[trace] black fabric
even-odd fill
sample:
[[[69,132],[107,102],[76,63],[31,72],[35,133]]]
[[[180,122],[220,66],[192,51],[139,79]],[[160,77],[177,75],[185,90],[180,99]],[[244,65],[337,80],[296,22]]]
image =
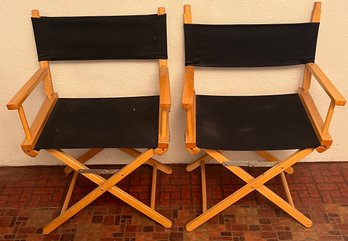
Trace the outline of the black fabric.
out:
[[[47,122],[35,147],[36,150],[42,149],[59,148],[111,148],[123,147],[142,148],[153,148],[157,147],[158,141],[158,128],[159,96],[149,96],[147,97],[107,98],[75,98],[67,99],[63,98],[58,100]]]
[[[185,47],[186,65],[200,66],[205,67],[247,67],[278,66],[302,64],[314,62],[319,23],[304,23],[300,24],[275,24],[241,25],[216,25],[184,24],[185,34]]]
[[[166,15],[139,15],[137,16],[113,16],[79,17],[50,17],[32,18],[35,37],[38,55],[39,60],[89,60],[112,59],[167,59]]]
[[[196,135],[197,146],[201,148],[224,150],[238,150],[242,151],[251,150],[274,150],[297,149],[314,148],[320,145],[314,130],[298,95],[296,94],[290,94],[286,95],[252,96],[213,96],[197,95],[196,99],[197,109],[196,115],[197,119]]]

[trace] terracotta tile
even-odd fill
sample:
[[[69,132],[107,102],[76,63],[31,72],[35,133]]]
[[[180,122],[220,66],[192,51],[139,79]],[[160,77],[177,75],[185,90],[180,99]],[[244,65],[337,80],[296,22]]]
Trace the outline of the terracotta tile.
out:
[[[63,167],[34,167],[0,168],[0,240],[24,240],[28,241],[49,240],[102,240],[106,241],[113,240],[127,241],[138,240],[250,240],[299,240],[348,240],[348,163],[300,163],[295,166],[295,173],[287,176],[296,207],[306,215],[312,218],[314,225],[309,229],[305,228],[276,207],[260,194],[252,193],[190,233],[186,232],[184,228],[188,222],[201,213],[201,198],[200,173],[198,169],[190,173],[186,172],[184,165],[173,165],[173,175],[167,175],[159,172],[157,192],[157,210],[171,219],[174,225],[171,229],[165,229],[110,194],[103,195],[76,216],[49,235],[42,236],[42,227],[58,215],[71,177],[64,174]],[[244,182],[220,165],[210,165],[207,174],[208,196],[210,205],[214,204],[243,186]],[[120,182],[118,186],[122,189],[141,199],[145,204],[149,203],[149,195],[151,180],[151,167],[145,166],[140,168]],[[87,179],[80,176],[75,187],[71,205],[97,187]],[[279,177],[266,184],[274,191],[285,197]],[[265,169],[244,169],[256,176],[260,175]]]

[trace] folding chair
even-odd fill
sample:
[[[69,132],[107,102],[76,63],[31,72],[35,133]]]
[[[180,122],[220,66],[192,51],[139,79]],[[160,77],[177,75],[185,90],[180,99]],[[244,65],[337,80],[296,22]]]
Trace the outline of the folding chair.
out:
[[[157,169],[167,174],[172,172],[171,168],[152,158],[155,154],[161,155],[168,150],[169,134],[168,117],[171,105],[169,80],[167,64],[166,21],[165,8],[159,7],[158,14],[148,15],[119,16],[65,17],[40,17],[38,10],[32,10],[32,20],[36,42],[40,67],[29,80],[10,101],[7,106],[9,110],[18,110],[25,134],[25,138],[22,147],[24,152],[33,157],[37,156],[40,149],[45,149],[48,153],[57,158],[67,165],[65,173],[74,172],[62,209],[61,214],[44,228],[43,232],[47,235],[104,193],[109,192],[168,229],[173,223],[155,210],[155,202]],[[153,59],[159,61],[159,83],[160,87],[159,96],[122,97],[112,98],[58,98],[58,94],[53,91],[49,65],[48,61],[63,60],[104,60],[107,59]],[[151,198],[150,208],[115,185],[140,166],[145,163],[153,167]],[[116,148],[136,158],[120,170],[100,169],[90,169],[83,164],[106,148]],[[30,127],[26,118],[23,107],[23,103],[42,79],[46,98],[37,116]],[[95,189],[68,209],[69,202],[79,173],[98,185]],[[77,159],[60,149],[73,149],[84,148],[90,149]],[[107,181],[99,174],[113,174]],[[134,148],[146,148],[143,154]]]
[[[190,232],[253,191],[257,191],[286,212],[306,227],[312,226],[312,221],[296,209],[293,203],[284,172],[291,174],[293,170],[291,166],[309,154],[315,149],[320,153],[326,150],[332,145],[332,139],[328,131],[335,105],[344,106],[346,101],[314,61],[319,24],[321,2],[315,2],[310,23],[290,24],[270,24],[216,25],[192,24],[191,5],[184,5],[185,59],[185,69],[183,98],[182,103],[185,110],[187,119],[186,132],[186,149],[194,155],[204,150],[205,154],[191,163],[186,168],[189,172],[199,167],[201,168],[203,213],[187,224],[186,229]],[[196,95],[194,88],[194,66],[201,67],[258,67],[296,65],[304,64],[304,71],[303,84],[296,94],[253,96],[226,96]],[[215,160],[243,180],[246,184],[226,198],[208,209],[207,200],[205,165],[210,158]],[[329,96],[331,101],[325,121],[322,120],[309,92],[310,83],[312,74]],[[264,162],[253,161],[247,162],[231,161],[222,154],[221,150],[246,151],[254,151],[263,158]],[[288,201],[284,200],[264,185],[266,182],[278,175],[280,174]],[[256,179],[239,166],[255,167],[260,166],[270,167]],[[299,149],[283,161],[271,154],[269,150],[288,150]]]

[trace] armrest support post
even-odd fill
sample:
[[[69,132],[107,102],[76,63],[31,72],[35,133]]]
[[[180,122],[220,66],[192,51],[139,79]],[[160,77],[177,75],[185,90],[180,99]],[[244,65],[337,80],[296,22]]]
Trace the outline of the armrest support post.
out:
[[[184,109],[188,109],[192,107],[194,98],[194,67],[192,66],[186,66],[185,68],[184,85],[182,101],[182,106],[183,104]]]
[[[309,90],[311,82],[311,75],[312,77],[311,73],[305,65],[304,69],[303,82],[302,87],[305,92],[307,92]]]
[[[27,139],[30,140],[32,139],[32,137],[29,125],[25,114],[24,109],[22,105],[21,104],[18,108],[18,111],[22,125]]]
[[[54,92],[53,87],[53,85],[51,77],[50,69],[48,61],[40,61],[40,64],[41,68],[47,69],[47,73],[43,78],[43,84],[45,92],[48,98],[51,99]]]
[[[328,131],[331,121],[334,111],[335,106],[335,102],[332,100],[331,100],[326,117],[322,131],[323,136],[325,136],[328,132]]]

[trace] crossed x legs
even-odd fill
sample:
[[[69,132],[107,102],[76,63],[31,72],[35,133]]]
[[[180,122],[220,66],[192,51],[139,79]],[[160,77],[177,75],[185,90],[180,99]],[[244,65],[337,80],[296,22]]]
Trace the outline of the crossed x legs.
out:
[[[168,228],[172,225],[171,221],[153,209],[149,207],[127,193],[116,186],[115,185],[133,171],[143,164],[150,160],[155,153],[154,149],[149,149],[138,156],[130,163],[113,175],[107,180],[99,175],[92,173],[81,173],[87,178],[99,186],[96,188],[82,199],[68,209],[63,212],[43,229],[44,233],[47,234],[51,232],[84,208],[93,201],[107,191],[133,207],[155,221]],[[89,169],[80,162],[61,150],[49,149],[48,152],[76,171],[83,169]],[[95,156],[91,154],[98,154],[94,152],[89,154],[91,156]],[[154,163],[159,170],[157,163]],[[168,172],[171,169],[167,169]]]
[[[191,231],[210,219],[239,200],[253,191],[256,190],[276,205],[282,209],[305,226],[310,227],[313,222],[309,219],[290,204],[284,200],[264,185],[268,181],[284,171],[287,170],[291,171],[290,167],[304,157],[312,152],[314,149],[304,149],[296,152],[286,159],[281,161],[281,160],[274,166],[256,178],[253,177],[241,168],[237,166],[224,166],[227,168],[247,183],[247,184],[242,187],[223,200],[207,210],[203,210],[203,213],[187,224],[186,230]],[[228,159],[219,152],[215,150],[204,150],[208,155],[202,156],[200,161],[211,159],[214,159],[222,164],[229,161]],[[196,160],[192,163],[188,165],[187,170],[192,170],[199,165]]]

